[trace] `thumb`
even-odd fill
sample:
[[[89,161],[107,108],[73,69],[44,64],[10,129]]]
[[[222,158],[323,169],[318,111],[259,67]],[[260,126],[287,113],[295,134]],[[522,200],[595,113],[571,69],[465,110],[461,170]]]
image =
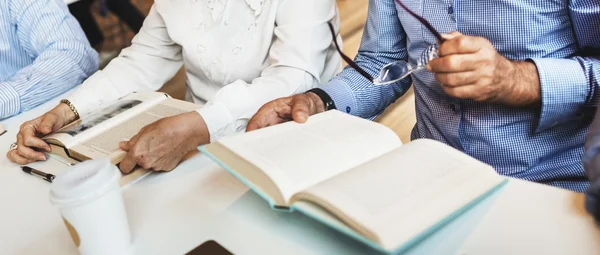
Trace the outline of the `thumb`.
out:
[[[129,143],[129,141],[122,141],[120,142],[119,143],[119,147],[124,151],[129,151],[130,147],[131,147]]]
[[[450,40],[457,37],[464,35],[458,31],[453,31],[448,34],[441,34],[442,38],[444,38],[446,40]]]
[[[58,123],[58,118],[56,115],[52,114],[46,114],[42,116],[40,124],[38,130],[38,132],[45,135],[50,133],[59,128],[57,127],[56,127]]]
[[[291,103],[292,109],[292,118],[297,122],[302,123],[306,122],[308,118],[311,113],[311,104],[308,98],[308,96],[304,95],[299,95],[295,97],[294,98]]]

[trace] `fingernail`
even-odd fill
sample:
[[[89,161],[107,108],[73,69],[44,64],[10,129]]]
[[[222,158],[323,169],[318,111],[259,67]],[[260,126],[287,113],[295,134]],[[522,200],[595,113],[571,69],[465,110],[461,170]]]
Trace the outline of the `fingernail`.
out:
[[[46,159],[46,157],[44,156],[39,156],[38,159],[40,161],[45,161]]]
[[[302,114],[301,113],[298,117],[298,121],[301,122],[306,122],[307,119],[306,115]]]

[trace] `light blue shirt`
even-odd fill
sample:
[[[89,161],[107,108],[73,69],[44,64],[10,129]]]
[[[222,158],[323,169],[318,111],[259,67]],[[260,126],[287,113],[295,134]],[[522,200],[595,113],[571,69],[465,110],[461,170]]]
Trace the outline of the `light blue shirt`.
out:
[[[98,69],[98,54],[89,44],[77,20],[73,18],[62,0],[1,0],[0,5],[0,120],[30,109],[59,95],[79,84]]]
[[[600,46],[600,6],[596,0],[401,0],[407,7],[426,18],[439,32],[446,33],[457,30],[464,34],[484,37],[491,41],[500,54],[511,60],[531,60],[537,65],[541,86],[541,108],[523,108],[509,107],[495,103],[483,103],[452,98],[446,94],[430,72],[426,70],[417,71],[408,79],[386,86],[375,86],[350,68],[346,68],[340,75],[321,87],[332,97],[337,109],[365,118],[373,118],[406,92],[413,81],[415,93],[417,123],[412,133],[412,138],[429,138],[444,142],[494,167],[500,174],[548,184],[582,192],[590,185],[585,177],[581,161],[584,138],[595,110],[600,92],[600,62],[598,58]],[[421,54],[427,45],[437,42],[435,38],[427,29],[391,0],[371,0],[369,4],[369,15],[359,52],[355,61],[374,77],[383,65],[401,59],[415,61]]]

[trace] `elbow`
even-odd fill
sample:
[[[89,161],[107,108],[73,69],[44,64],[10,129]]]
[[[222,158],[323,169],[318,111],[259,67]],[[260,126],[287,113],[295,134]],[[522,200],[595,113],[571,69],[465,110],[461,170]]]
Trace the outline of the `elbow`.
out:
[[[66,53],[67,56],[71,59],[73,64],[81,71],[82,79],[86,79],[93,74],[99,69],[99,58],[98,54],[90,45],[87,41],[76,40],[76,41],[67,42],[60,50]]]

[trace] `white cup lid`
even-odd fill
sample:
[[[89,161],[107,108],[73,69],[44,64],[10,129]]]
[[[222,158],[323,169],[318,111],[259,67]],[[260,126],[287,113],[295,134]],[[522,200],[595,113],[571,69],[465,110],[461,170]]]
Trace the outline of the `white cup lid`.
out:
[[[98,198],[115,187],[113,184],[117,183],[116,187],[118,187],[118,181],[121,175],[119,170],[108,159],[104,158],[105,159],[90,160],[81,163],[69,168],[67,171],[56,176],[51,185],[50,198],[51,202],[58,206],[73,206],[91,201]]]

